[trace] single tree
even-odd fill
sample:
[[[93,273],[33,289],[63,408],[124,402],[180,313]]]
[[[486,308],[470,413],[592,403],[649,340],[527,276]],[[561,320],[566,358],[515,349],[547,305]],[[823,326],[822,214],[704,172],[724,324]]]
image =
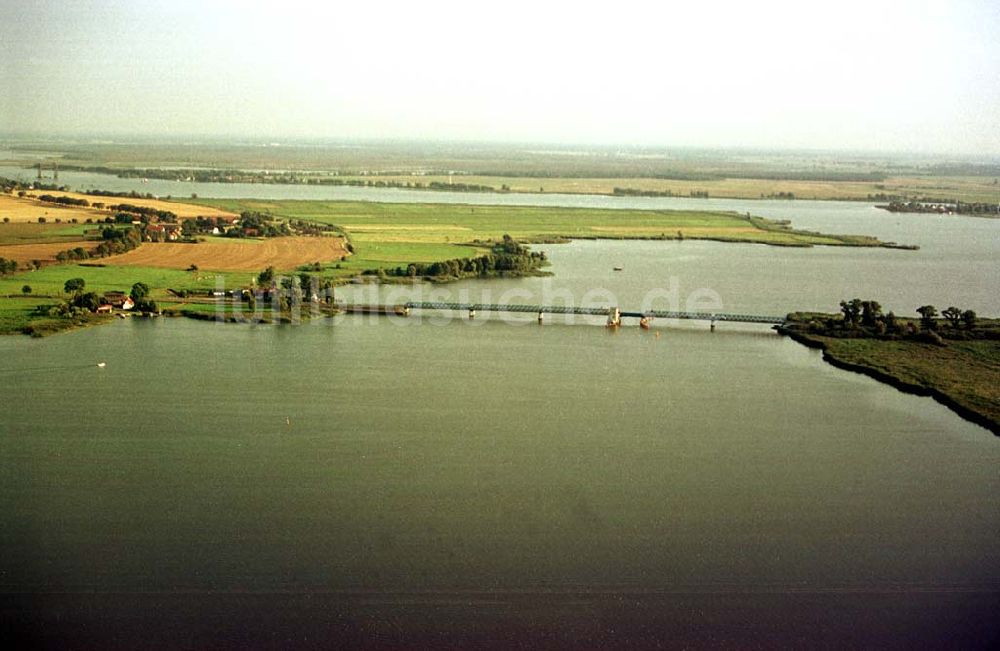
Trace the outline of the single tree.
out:
[[[862,300],[855,298],[849,301],[840,301],[840,307],[844,317],[844,324],[852,326],[857,325],[862,311]]]
[[[958,307],[951,306],[941,312],[942,316],[948,320],[953,328],[957,328],[962,318],[962,312]]]
[[[977,321],[977,315],[975,311],[971,310],[967,310],[962,313],[961,317],[963,322],[968,329],[974,329]]]
[[[144,297],[136,301],[134,309],[138,312],[145,313],[154,313],[158,311],[158,307],[154,300]]]
[[[66,281],[64,285],[64,293],[80,293],[85,287],[85,280],[82,278],[73,278]]]
[[[87,309],[92,312],[96,312],[100,304],[100,300],[97,294],[93,292],[89,292],[87,293],[77,293],[72,302],[75,307]]]
[[[21,290],[23,294],[30,294],[32,293],[32,289],[30,285],[24,285]]]
[[[916,312],[921,315],[921,326],[925,329],[930,330],[935,327],[935,322],[934,320],[938,313],[935,307],[931,305],[925,305],[917,308]]]
[[[273,266],[269,266],[263,271],[259,274],[257,279],[259,285],[264,286],[270,286],[274,279],[275,271]]]
[[[897,316],[891,311],[885,315],[884,320],[886,331],[890,333],[895,333],[898,329]]]
[[[876,323],[882,315],[882,306],[876,301],[870,300],[868,301],[862,301],[861,305],[862,309],[862,314],[861,318],[863,326],[874,327]]]
[[[141,282],[137,282],[131,287],[130,296],[134,302],[138,303],[149,295],[150,290],[149,286]]]

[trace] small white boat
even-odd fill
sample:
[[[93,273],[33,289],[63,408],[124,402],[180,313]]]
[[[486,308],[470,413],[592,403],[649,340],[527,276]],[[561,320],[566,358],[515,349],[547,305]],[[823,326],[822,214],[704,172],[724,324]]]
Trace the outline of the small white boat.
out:
[[[97,367],[102,368],[106,367],[106,363],[104,362],[99,362],[97,365]]]

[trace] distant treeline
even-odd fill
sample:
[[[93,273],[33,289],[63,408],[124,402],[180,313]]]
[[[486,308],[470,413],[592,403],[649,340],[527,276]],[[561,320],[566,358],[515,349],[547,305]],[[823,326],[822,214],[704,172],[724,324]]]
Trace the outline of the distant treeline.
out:
[[[161,210],[155,208],[142,206],[137,206],[125,203],[106,206],[96,202],[93,206],[98,207],[105,207],[110,210],[115,211],[130,213],[150,218],[155,218],[155,221],[173,223],[177,223],[177,215],[171,211]],[[145,221],[154,221],[151,219],[146,219]]]
[[[677,194],[670,190],[656,191],[658,190],[645,190],[633,188],[614,187],[613,192],[614,196],[652,197],[683,197],[683,194]],[[690,190],[686,196],[693,198],[709,198],[709,192],[706,190]]]
[[[979,202],[973,203],[957,201],[949,203],[945,202],[910,201],[906,202],[894,201],[886,205],[876,206],[890,212],[905,213],[926,213],[1000,216],[1000,204]]]
[[[656,191],[658,190],[645,190],[627,187],[613,187],[613,196],[647,197],[674,197],[675,193],[670,190]]]
[[[126,170],[106,167],[81,167],[76,169],[82,171],[115,175],[121,178],[151,178],[176,181],[206,183],[237,183],[368,187],[463,192],[497,192],[493,186],[467,183],[385,180],[378,178],[382,174],[364,174],[374,178],[346,178],[324,174],[255,172],[234,170],[200,169],[130,169]],[[115,196],[141,196],[124,194]]]
[[[85,192],[85,194],[93,196],[126,198],[141,199],[156,199],[157,197],[150,193],[143,194],[135,191],[121,192],[116,192],[104,190],[90,190]]]
[[[514,171],[478,170],[473,173],[477,175],[510,178],[645,178],[660,180],[689,181],[722,181],[728,179],[745,179],[831,182],[883,182],[887,175],[877,172],[865,173],[815,170],[817,171],[767,171],[728,169],[706,172],[668,171],[647,171],[632,169],[620,171],[612,171],[602,168],[588,168],[553,172],[531,170]]]
[[[70,206],[79,206],[88,207],[91,205],[87,200],[64,196],[56,196],[45,194],[37,196],[37,199],[44,202]]]
[[[935,176],[961,176],[994,177],[994,184],[1000,185],[1000,164],[953,163],[948,163],[929,166],[925,168],[917,170],[917,174],[923,174]]]
[[[410,176],[410,171],[392,170],[355,172],[337,171],[328,173],[251,171],[231,169],[170,169],[148,168],[125,169],[102,166],[80,167],[67,166],[68,169],[114,175],[123,178],[149,178],[190,182],[221,183],[293,184],[374,187],[395,187],[444,191],[497,191],[495,187],[475,184],[385,180],[377,180],[379,176]],[[682,181],[721,181],[727,179],[747,179],[830,182],[883,182],[887,175],[881,172],[869,172],[822,170],[790,171],[729,168],[706,171],[662,170],[635,168],[615,171],[598,165],[557,170],[515,169],[434,170],[422,174],[432,176],[489,176],[503,178],[643,178]],[[360,176],[373,178],[344,178]]]

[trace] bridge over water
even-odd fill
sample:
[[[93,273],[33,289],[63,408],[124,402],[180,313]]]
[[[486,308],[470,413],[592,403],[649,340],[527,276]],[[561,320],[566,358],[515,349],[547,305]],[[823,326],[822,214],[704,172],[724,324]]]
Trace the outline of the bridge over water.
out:
[[[474,318],[477,312],[536,313],[540,322],[545,314],[560,315],[572,315],[603,316],[607,317],[609,325],[619,325],[622,318],[633,318],[649,320],[654,318],[710,321],[714,327],[714,322],[737,322],[781,325],[788,320],[782,316],[763,315],[740,313],[686,311],[653,310],[647,311],[636,311],[622,310],[617,307],[580,307],[537,305],[448,302],[409,302],[399,305],[371,305],[345,304],[340,307],[349,313],[392,314],[403,316],[410,314],[411,310],[432,311],[458,311],[467,312],[470,318]]]

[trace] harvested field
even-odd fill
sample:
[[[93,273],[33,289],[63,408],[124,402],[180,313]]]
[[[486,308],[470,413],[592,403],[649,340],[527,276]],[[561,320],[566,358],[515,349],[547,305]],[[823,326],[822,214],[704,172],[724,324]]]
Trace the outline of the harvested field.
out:
[[[55,257],[59,252],[78,247],[82,247],[88,250],[93,248],[95,242],[89,241],[72,241],[68,242],[54,242],[13,245],[0,245],[0,258],[12,259],[21,264],[37,260],[44,262],[55,261]]]
[[[260,271],[271,265],[279,270],[290,270],[307,263],[338,261],[347,254],[342,238],[333,237],[277,237],[264,240],[228,240],[221,238],[195,244],[181,243],[148,243],[124,254],[103,259],[101,263],[109,265],[156,267],[176,269],[186,269],[192,264],[203,270],[232,271]]]
[[[73,219],[83,222],[87,219],[103,219],[108,214],[95,209],[75,206],[61,206],[57,204],[47,203],[25,197],[21,198],[6,194],[0,193],[0,220],[7,218],[14,223],[37,222],[39,217],[44,217],[47,223],[53,223],[58,219],[64,222],[69,222]]]
[[[212,217],[236,217],[235,213],[215,208],[174,201],[141,198],[96,196],[73,192],[45,191],[30,191],[27,196],[36,196],[44,194],[55,196],[64,196],[79,199],[84,199],[92,204],[100,203],[106,206],[125,204],[173,212],[180,218],[190,218],[199,216]],[[43,203],[40,205],[56,205]]]

